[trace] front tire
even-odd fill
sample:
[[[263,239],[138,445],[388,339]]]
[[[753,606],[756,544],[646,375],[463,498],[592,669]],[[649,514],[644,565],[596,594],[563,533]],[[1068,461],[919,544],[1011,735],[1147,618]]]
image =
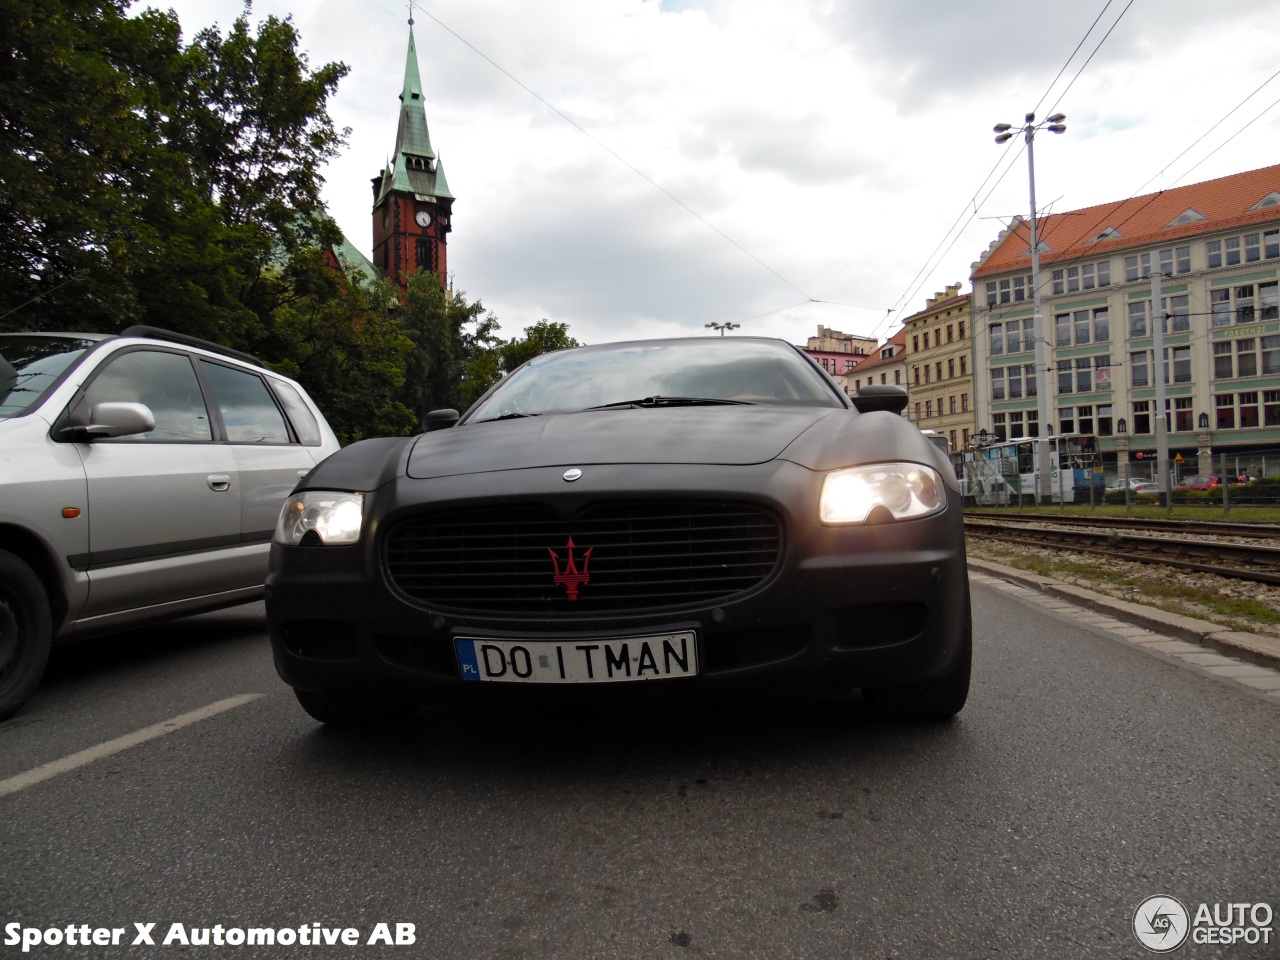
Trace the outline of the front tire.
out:
[[[406,720],[414,711],[414,705],[396,701],[382,701],[367,697],[361,697],[332,693],[319,693],[295,689],[294,694],[302,708],[314,719],[327,725],[338,727],[373,726]]]
[[[972,620],[966,604],[966,617],[961,649],[952,668],[939,677],[921,683],[879,687],[863,688],[862,693],[864,703],[875,716],[888,719],[931,721],[945,721],[959,713],[966,703],[970,685],[972,654]]]
[[[0,550],[0,721],[7,719],[19,710],[36,689],[46,669],[52,644],[52,616],[45,588],[30,566],[10,552]]]

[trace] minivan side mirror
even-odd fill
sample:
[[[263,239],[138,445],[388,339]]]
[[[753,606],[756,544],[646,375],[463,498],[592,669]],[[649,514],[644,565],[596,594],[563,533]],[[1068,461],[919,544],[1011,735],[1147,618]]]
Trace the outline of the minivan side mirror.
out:
[[[99,403],[91,409],[88,425],[69,426],[59,432],[63,438],[75,441],[86,441],[135,435],[152,431],[156,426],[154,416],[148,407],[143,403],[115,401]]]

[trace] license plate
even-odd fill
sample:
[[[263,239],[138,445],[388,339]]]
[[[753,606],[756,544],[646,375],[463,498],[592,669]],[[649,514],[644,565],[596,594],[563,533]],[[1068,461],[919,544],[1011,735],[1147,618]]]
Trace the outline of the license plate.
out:
[[[459,637],[454,640],[461,680],[477,682],[556,683],[594,683],[656,680],[697,675],[697,657],[694,631],[623,638],[525,641]]]

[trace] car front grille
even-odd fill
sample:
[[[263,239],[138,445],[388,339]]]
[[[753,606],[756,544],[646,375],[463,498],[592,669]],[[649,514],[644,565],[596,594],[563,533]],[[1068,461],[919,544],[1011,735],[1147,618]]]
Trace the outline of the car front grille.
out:
[[[760,507],[735,502],[655,502],[598,504],[567,518],[539,504],[421,514],[398,522],[386,537],[385,560],[390,580],[407,595],[432,606],[479,613],[584,617],[610,612],[661,610],[723,601],[757,587],[769,577],[779,560],[782,532],[777,518]]]

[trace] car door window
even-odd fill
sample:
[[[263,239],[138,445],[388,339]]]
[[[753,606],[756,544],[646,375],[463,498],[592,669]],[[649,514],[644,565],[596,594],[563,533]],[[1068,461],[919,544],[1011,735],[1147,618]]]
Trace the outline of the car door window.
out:
[[[277,397],[285,408],[301,443],[308,446],[319,446],[322,441],[320,429],[313,415],[297,391],[289,384],[272,379],[271,384]]]
[[[146,405],[154,416],[156,428],[148,433],[128,436],[125,441],[210,441],[212,437],[209,415],[197,377],[186,355],[161,351],[138,350],[120,354],[112,359],[90,384],[80,405],[81,419],[86,419],[97,404],[104,402],[138,402]]]
[[[202,361],[204,371],[213,384],[228,440],[237,443],[289,443],[291,439],[285,419],[262,378],[254,374],[207,361]]]

